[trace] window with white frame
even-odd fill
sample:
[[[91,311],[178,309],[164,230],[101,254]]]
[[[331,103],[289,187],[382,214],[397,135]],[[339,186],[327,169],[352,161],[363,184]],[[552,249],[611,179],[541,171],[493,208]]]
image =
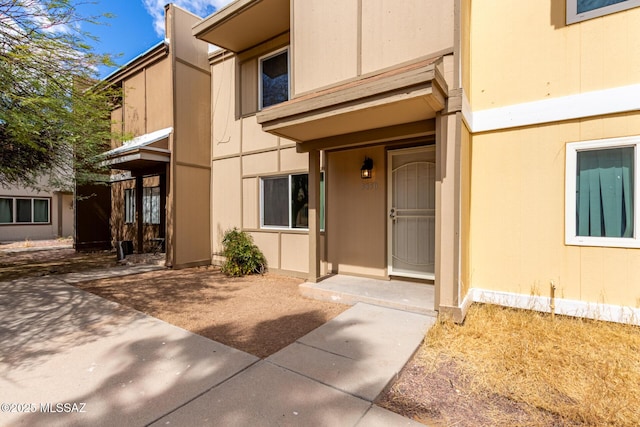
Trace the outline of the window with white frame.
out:
[[[0,224],[41,224],[50,222],[50,199],[46,198],[33,198],[11,197],[0,197]]]
[[[143,187],[143,224],[160,224],[160,189],[157,185],[156,187]],[[130,224],[135,223],[136,211],[136,204],[135,189],[125,189],[125,223]]]
[[[265,108],[288,100],[290,91],[289,72],[289,49],[285,48],[260,58],[259,59],[259,109]]]
[[[294,174],[282,176],[261,178],[261,227],[266,228],[308,229],[308,174]],[[320,181],[321,192],[320,197],[320,227],[324,230],[324,174],[321,174]]]
[[[567,0],[566,5],[566,20],[567,24],[570,24],[602,16],[628,9],[635,7],[640,6],[640,0]]]
[[[637,229],[640,217],[637,209],[638,191],[638,167],[640,147],[640,136],[568,143],[566,150],[566,193],[565,212],[566,244],[574,245],[620,247],[640,247]]]

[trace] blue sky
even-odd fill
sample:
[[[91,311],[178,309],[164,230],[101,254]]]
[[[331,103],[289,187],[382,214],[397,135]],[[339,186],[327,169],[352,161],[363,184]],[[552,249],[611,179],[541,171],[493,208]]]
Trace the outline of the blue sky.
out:
[[[96,0],[96,4],[83,6],[82,11],[83,15],[91,15],[109,13],[117,15],[113,18],[104,20],[108,25],[92,25],[84,24],[83,28],[99,38],[99,43],[94,43],[96,52],[101,53],[122,54],[115,58],[118,64],[123,65],[159,42],[164,38],[163,28],[164,24],[164,5],[170,0]],[[200,16],[205,17],[228,4],[233,0],[175,0],[173,3]],[[98,72],[100,77],[104,77],[116,69],[102,69]]]

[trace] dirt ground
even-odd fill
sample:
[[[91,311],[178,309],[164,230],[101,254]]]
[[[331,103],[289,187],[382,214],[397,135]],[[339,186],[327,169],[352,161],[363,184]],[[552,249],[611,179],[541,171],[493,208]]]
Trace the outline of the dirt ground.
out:
[[[76,284],[79,288],[145,313],[195,333],[263,358],[272,354],[349,308],[345,305],[316,301],[302,297],[297,290],[302,280],[270,274],[240,278],[228,278],[213,266],[179,270],[162,270],[124,277],[97,280]],[[450,425],[465,426],[495,425],[496,413],[514,415],[508,419],[518,425],[540,425],[529,422],[521,406],[513,401],[491,395],[484,396],[472,395],[467,391],[469,380],[461,371],[455,359],[441,360],[437,369],[427,369],[420,361],[420,352],[424,351],[424,346],[407,365],[399,377],[378,400],[378,404],[400,414],[426,424],[440,426]],[[30,252],[10,252],[25,246],[19,242],[12,245],[0,244],[0,282],[22,277],[55,274],[116,265],[115,252],[100,252],[88,254],[77,254],[72,248]],[[549,425],[575,425],[551,416]]]
[[[347,309],[346,305],[316,301],[302,297],[297,290],[302,280],[269,274],[239,278],[228,278],[215,267],[201,267],[174,271],[165,270],[130,276],[79,283],[77,287],[130,307],[190,331],[262,358],[273,354]]]
[[[228,278],[215,267],[201,267],[181,270],[162,270],[130,276],[84,282],[74,285],[87,291],[145,313],[190,331],[260,357],[267,357],[349,308],[345,305],[318,301],[305,298],[298,293],[298,286],[303,280],[269,274],[239,278]],[[69,242],[53,241],[16,242],[0,244],[0,281],[108,267],[117,265],[115,252],[76,253],[74,249],[53,249],[36,251],[35,249],[63,245]],[[136,263],[151,259],[155,263],[158,257],[150,254],[146,257],[128,256]]]
[[[106,251],[87,253],[77,253],[73,248],[71,239],[59,239],[55,240],[30,241],[8,242],[0,242],[0,281],[7,281],[27,277],[33,277],[74,272],[107,267],[116,265],[116,257],[114,252]],[[59,249],[50,249],[54,247],[63,247]]]

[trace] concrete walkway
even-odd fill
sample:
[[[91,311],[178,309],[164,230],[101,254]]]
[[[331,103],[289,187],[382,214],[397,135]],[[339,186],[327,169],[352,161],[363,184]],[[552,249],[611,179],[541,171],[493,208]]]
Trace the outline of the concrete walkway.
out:
[[[205,425],[228,426],[285,425],[324,426],[408,426],[419,424],[375,406],[372,402],[407,362],[436,318],[431,316],[360,303],[267,359],[262,360],[75,288],[68,283],[105,276],[110,272],[102,271],[91,274],[56,276],[0,283],[0,404],[0,425],[49,426],[126,426]],[[129,274],[142,271],[150,266],[128,266]],[[123,275],[126,266],[110,270],[111,275]]]

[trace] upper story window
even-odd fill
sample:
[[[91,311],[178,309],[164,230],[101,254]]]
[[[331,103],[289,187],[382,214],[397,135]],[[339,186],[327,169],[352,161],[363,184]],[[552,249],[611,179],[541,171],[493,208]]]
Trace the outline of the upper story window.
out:
[[[566,18],[567,24],[574,23],[602,16],[639,6],[640,6],[640,0],[567,0],[566,7]]]
[[[259,108],[262,109],[288,100],[290,91],[289,76],[289,49],[285,48],[260,58],[259,59]]]

